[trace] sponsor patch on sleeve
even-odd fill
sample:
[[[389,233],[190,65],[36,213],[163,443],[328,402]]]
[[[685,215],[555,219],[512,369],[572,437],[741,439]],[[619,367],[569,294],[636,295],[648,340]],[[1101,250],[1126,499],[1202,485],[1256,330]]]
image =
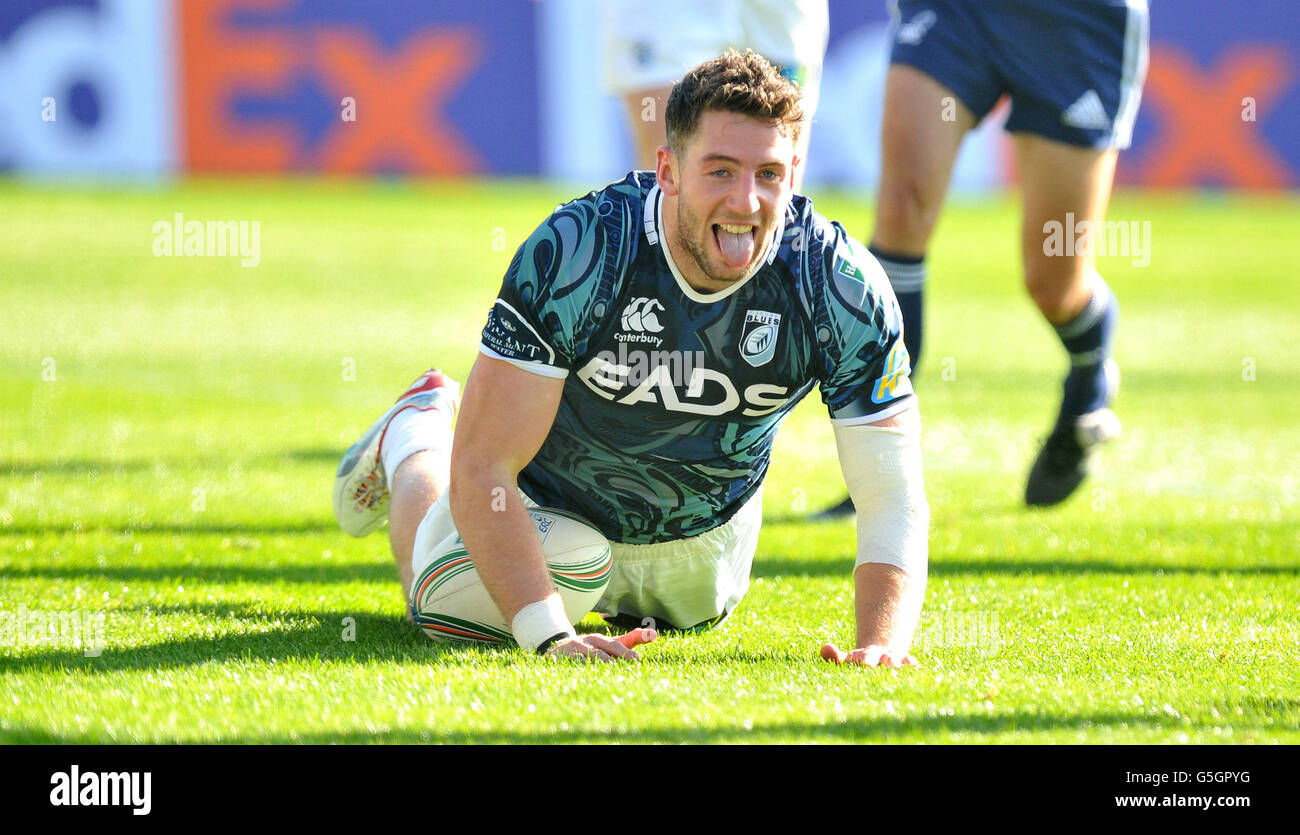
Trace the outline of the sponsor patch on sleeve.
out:
[[[482,344],[503,358],[526,362],[535,362],[550,365],[556,365],[556,354],[554,350],[514,307],[499,297],[490,312],[481,337]]]

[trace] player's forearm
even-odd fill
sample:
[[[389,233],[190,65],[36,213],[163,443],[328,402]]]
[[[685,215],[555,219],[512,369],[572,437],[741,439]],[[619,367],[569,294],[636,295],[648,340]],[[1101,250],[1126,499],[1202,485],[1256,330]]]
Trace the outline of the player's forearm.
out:
[[[449,499],[453,518],[482,582],[509,624],[521,607],[543,599],[554,593],[535,528],[518,494],[515,479],[503,471],[484,470],[477,472],[453,471],[449,492]]]
[[[926,575],[911,576],[893,565],[867,562],[860,565],[854,572],[855,590],[855,609],[858,647],[883,646],[905,651],[910,647],[924,599]]]
[[[845,480],[857,510],[857,556],[855,573],[855,607],[858,647],[875,646],[906,650],[910,645],[923,600],[928,568],[929,509],[924,490],[919,433],[919,415],[914,407],[878,423],[864,426],[836,427],[837,447]]]

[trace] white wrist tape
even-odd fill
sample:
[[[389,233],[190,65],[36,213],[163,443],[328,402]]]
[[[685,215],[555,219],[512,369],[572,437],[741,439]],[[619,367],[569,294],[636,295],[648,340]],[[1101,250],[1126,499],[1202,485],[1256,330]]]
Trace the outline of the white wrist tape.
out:
[[[566,615],[561,598],[558,594],[553,593],[545,599],[526,605],[515,614],[511,626],[512,632],[518,644],[529,652],[535,652],[543,642],[558,635],[572,638],[576,633]]]
[[[841,468],[857,513],[857,556],[854,568],[868,562],[894,565],[913,577],[925,577],[928,566],[929,507],[925,497],[921,457],[919,420],[908,426],[835,425],[834,429]]]

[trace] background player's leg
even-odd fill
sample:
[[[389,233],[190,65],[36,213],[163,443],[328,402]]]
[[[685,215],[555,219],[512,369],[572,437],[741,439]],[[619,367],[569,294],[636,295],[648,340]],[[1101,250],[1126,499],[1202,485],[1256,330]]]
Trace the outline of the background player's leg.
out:
[[[418,528],[428,510],[446,490],[449,480],[450,455],[446,451],[422,450],[407,457],[399,464],[388,482],[393,501],[389,513],[389,536],[391,548],[396,562],[404,598],[408,598],[412,579],[412,549]]]
[[[1030,134],[1014,135],[1024,197],[1022,237],[1026,289],[1046,319],[1054,326],[1071,360],[1056,426],[1032,470],[1025,498],[1029,504],[1048,505],[1064,500],[1083,480],[1088,447],[1119,434],[1118,422],[1107,407],[1118,381],[1109,353],[1119,308],[1107,285],[1095,269],[1095,254],[1091,246],[1078,253],[1073,246],[1061,252],[1047,246],[1047,223],[1060,224],[1065,238],[1074,238],[1067,215],[1072,215],[1074,229],[1087,220],[1096,228],[1104,222],[1118,151],[1081,148]]]
[[[1118,151],[1086,149],[1028,134],[1015,134],[1015,144],[1024,198],[1022,241],[1026,289],[1049,323],[1059,327],[1076,318],[1088,303],[1093,291],[1095,257],[1091,249],[1083,253],[1049,254],[1045,245],[1047,235],[1043,226],[1052,221],[1065,225],[1067,212],[1073,216],[1075,228],[1083,219],[1098,224],[1104,221],[1117,159]]]
[[[976,123],[973,113],[946,87],[927,74],[905,64],[893,64],[887,74],[881,141],[881,177],[871,249],[889,276],[903,312],[906,343],[914,369],[919,364],[922,341],[922,302],[925,273],[924,255],[944,200],[955,158],[965,133]]]
[[[656,166],[656,152],[658,147],[666,143],[666,132],[664,119],[668,96],[671,91],[671,85],[660,88],[650,89],[629,93],[624,96],[624,103],[628,116],[628,126],[633,135],[636,156],[634,162],[635,169],[654,170]]]
[[[922,343],[923,290],[926,275],[925,253],[943,203],[955,159],[963,138],[976,121],[972,112],[949,89],[924,72],[904,64],[894,64],[888,69],[881,140],[882,158],[875,224],[869,248],[888,276],[900,306],[904,322],[904,339],[914,370],[919,363]],[[814,515],[814,519],[832,519],[854,514],[855,508],[847,496],[839,503]]]

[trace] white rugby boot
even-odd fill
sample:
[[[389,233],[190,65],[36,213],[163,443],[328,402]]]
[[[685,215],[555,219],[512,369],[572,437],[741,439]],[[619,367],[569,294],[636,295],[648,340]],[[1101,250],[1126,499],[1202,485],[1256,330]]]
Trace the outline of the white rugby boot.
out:
[[[372,424],[354,445],[344,454],[336,476],[333,492],[333,505],[336,518],[343,531],[354,537],[364,537],[386,524],[391,500],[382,460],[383,443],[389,425],[398,414],[408,409],[443,410],[452,421],[459,406],[460,386],[454,379],[437,369],[431,369],[416,380],[388,411]]]

